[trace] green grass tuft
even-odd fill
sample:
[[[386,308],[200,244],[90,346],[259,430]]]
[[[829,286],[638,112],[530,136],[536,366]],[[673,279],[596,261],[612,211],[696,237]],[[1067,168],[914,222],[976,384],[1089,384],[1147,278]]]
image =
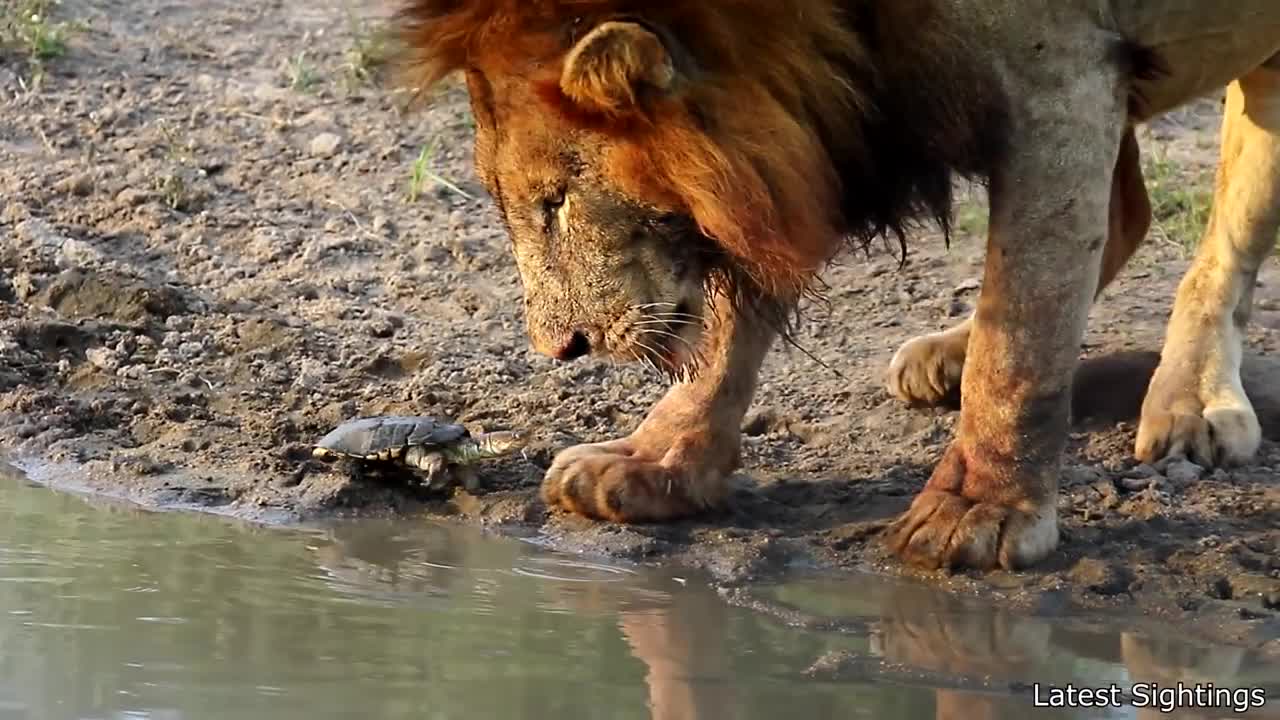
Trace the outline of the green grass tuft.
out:
[[[24,58],[30,65],[32,83],[38,83],[45,73],[47,63],[65,55],[68,50],[67,41],[72,32],[80,29],[80,24],[52,19],[58,0],[5,0],[0,6],[0,54],[14,53]]]
[[[474,199],[471,195],[454,183],[439,175],[431,169],[439,140],[437,136],[427,145],[422,148],[412,167],[407,198],[410,203],[416,202],[427,185],[428,181],[441,185],[467,199]]]

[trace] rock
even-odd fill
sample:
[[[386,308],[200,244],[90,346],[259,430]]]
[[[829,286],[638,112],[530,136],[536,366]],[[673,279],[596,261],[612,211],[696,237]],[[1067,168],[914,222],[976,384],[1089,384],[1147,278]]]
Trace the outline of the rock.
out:
[[[957,295],[980,289],[981,285],[981,280],[978,278],[968,278],[957,284],[953,290],[953,293]]]
[[[329,370],[322,362],[307,358],[302,360],[301,366],[297,377],[294,382],[295,385],[306,389],[313,390],[328,382]]]
[[[1128,491],[1137,492],[1152,487],[1159,487],[1164,479],[1160,476],[1153,476],[1144,478],[1120,478],[1117,482],[1121,487]]]
[[[60,246],[55,262],[62,269],[78,268],[98,262],[102,257],[102,253],[94,246],[83,241],[67,237]]]
[[[67,177],[54,184],[55,191],[70,195],[81,196],[86,196],[92,193],[95,183],[94,176],[90,173],[84,172]]]
[[[1280,610],[1280,591],[1273,591],[1262,596],[1262,604],[1264,608],[1274,610]]]
[[[180,344],[178,348],[178,354],[184,359],[189,360],[197,358],[204,353],[204,347],[200,342],[192,341],[188,341]]]
[[[324,132],[313,137],[309,144],[309,151],[311,155],[318,157],[329,157],[336,153],[342,143],[342,139],[339,135],[329,132]]]
[[[126,187],[116,195],[117,202],[125,205],[136,206],[141,205],[154,199],[155,194],[147,190],[135,187]]]
[[[121,367],[116,372],[117,375],[124,378],[134,380],[145,380],[149,377],[149,373],[146,367],[138,364]]]
[[[55,248],[61,247],[65,239],[56,229],[43,220],[32,218],[18,223],[14,229],[18,238],[31,245],[44,247]]]
[[[1210,597],[1221,600],[1231,600],[1234,595],[1231,583],[1229,579],[1225,577],[1218,577],[1210,586],[1208,593]]]
[[[1092,486],[1094,490],[1099,496],[1097,501],[1102,507],[1110,509],[1116,507],[1120,501],[1115,485],[1111,481],[1105,480],[1100,480]]]
[[[1154,467],[1147,464],[1141,464],[1124,473],[1121,478],[1132,479],[1142,479],[1151,478],[1159,475],[1161,473]]]
[[[1122,565],[1094,558],[1086,558],[1079,561],[1068,574],[1070,580],[1099,595],[1108,596],[1118,595],[1126,592],[1134,579],[1132,572]]]
[[[1206,472],[1204,468],[1183,458],[1172,458],[1167,463],[1163,473],[1176,485],[1188,485],[1201,479]]]
[[[86,359],[95,366],[105,371],[113,372],[119,368],[121,364],[120,354],[116,351],[112,349],[104,347],[95,347],[86,350]]]
[[[742,432],[746,435],[751,437],[764,435],[771,431],[779,422],[778,414],[773,408],[765,408],[754,412],[746,419],[742,426]]]

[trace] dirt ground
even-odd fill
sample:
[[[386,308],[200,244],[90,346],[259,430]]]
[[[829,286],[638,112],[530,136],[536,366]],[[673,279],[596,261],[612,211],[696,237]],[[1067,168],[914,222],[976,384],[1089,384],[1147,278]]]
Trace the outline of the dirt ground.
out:
[[[831,304],[811,307],[798,341],[822,364],[791,349],[772,353],[747,430],[746,454],[728,511],[674,526],[615,527],[547,514],[535,492],[556,448],[626,433],[663,389],[644,369],[587,361],[561,365],[533,353],[524,335],[520,286],[501,226],[471,171],[471,122],[462,91],[451,88],[428,110],[402,114],[401,99],[366,77],[358,51],[369,39],[339,3],[297,1],[64,0],[55,16],[83,23],[34,87],[28,62],[10,47],[0,62],[0,448],[39,478],[164,507],[193,507],[263,520],[315,520],[347,515],[423,512],[541,537],[559,547],[646,561],[690,562],[712,570],[728,587],[787,565],[903,572],[882,554],[875,532],[906,506],[950,438],[957,414],[904,409],[882,389],[882,370],[901,341],[962,318],[975,298],[983,243],[969,231],[946,248],[937,236],[919,235],[904,270],[889,251],[850,257],[827,274]],[[1160,230],[1093,313],[1060,503],[1065,538],[1057,556],[1032,572],[930,578],[941,587],[1039,611],[1141,611],[1204,629],[1219,639],[1280,652],[1280,277],[1271,267],[1259,286],[1246,378],[1269,437],[1255,465],[1213,473],[1181,460],[1153,469],[1131,459],[1136,413],[1186,255],[1180,228]],[[311,443],[345,418],[386,413],[433,414],[484,428],[522,427],[537,434],[531,454],[487,467],[485,490],[436,499],[410,487],[403,474],[361,472],[309,459]],[[1211,173],[1216,148],[1217,104],[1213,98],[1143,132],[1144,147],[1168,167]],[[428,145],[430,176],[411,194],[415,163]],[[962,228],[981,230],[970,206]]]

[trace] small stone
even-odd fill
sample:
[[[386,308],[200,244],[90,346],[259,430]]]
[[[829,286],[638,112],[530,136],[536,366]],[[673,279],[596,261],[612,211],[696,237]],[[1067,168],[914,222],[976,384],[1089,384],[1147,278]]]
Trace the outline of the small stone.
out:
[[[301,366],[298,375],[294,381],[295,386],[313,390],[328,382],[329,370],[323,363],[309,358],[302,360]]]
[[[1132,492],[1136,492],[1151,488],[1159,488],[1163,483],[1163,477],[1157,475],[1155,476],[1139,478],[1125,477],[1121,478],[1116,482],[1124,489]]]
[[[1134,578],[1131,571],[1121,565],[1094,558],[1086,558],[1079,561],[1069,573],[1069,578],[1072,582],[1082,585],[1092,592],[1106,597],[1126,593]]]
[[[972,291],[980,289],[981,285],[981,280],[978,278],[967,278],[955,286],[952,293],[959,295]]]
[[[1151,478],[1160,475],[1158,470],[1152,466],[1147,464],[1141,464],[1122,474],[1122,478],[1139,479]]]
[[[1115,486],[1111,481],[1105,480],[1100,480],[1092,486],[1094,490],[1099,495],[1098,502],[1103,508],[1113,508],[1119,504],[1119,497]]]
[[[204,353],[204,347],[201,343],[193,341],[188,341],[180,344],[178,348],[178,355],[184,359],[190,360],[198,357]]]
[[[114,373],[123,378],[134,380],[146,380],[148,374],[145,366],[139,365],[125,365]]]
[[[1262,596],[1262,604],[1264,608],[1272,610],[1280,610],[1280,591],[1273,591],[1267,593]]]
[[[1231,600],[1234,594],[1231,584],[1228,578],[1224,577],[1220,577],[1213,582],[1209,589],[1209,596],[1220,600]]]
[[[86,172],[72,175],[54,184],[54,189],[58,192],[78,196],[88,196],[93,190],[95,182],[92,174]]]
[[[317,135],[309,142],[309,150],[310,154],[316,157],[329,157],[336,153],[342,143],[342,139],[339,135],[329,132],[325,132]]]
[[[86,359],[95,366],[105,371],[112,372],[116,370],[120,367],[121,361],[119,353],[112,349],[104,347],[95,347],[86,350]]]
[[[117,202],[125,205],[136,206],[141,205],[153,199],[156,195],[149,191],[134,187],[127,187],[119,192],[116,196]]]
[[[1164,471],[1169,480],[1177,485],[1188,485],[1201,479],[1206,472],[1205,468],[1182,458],[1176,458],[1169,462]]]
[[[58,251],[56,262],[61,268],[72,268],[83,267],[99,261],[102,257],[102,253],[94,246],[86,242],[71,238],[66,238],[62,243]]]

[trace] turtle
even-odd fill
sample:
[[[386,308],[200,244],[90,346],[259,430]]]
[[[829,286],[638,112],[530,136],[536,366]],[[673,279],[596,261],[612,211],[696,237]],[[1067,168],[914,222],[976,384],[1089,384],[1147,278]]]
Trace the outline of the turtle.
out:
[[[437,489],[446,486],[452,469],[465,469],[460,475],[468,491],[476,489],[479,481],[468,466],[477,461],[504,455],[523,448],[527,438],[521,431],[499,431],[473,435],[464,425],[445,422],[429,416],[389,416],[358,417],[341,424],[317,441],[312,455],[321,458],[347,457],[359,460],[384,462],[396,461],[408,467],[425,471],[427,487]]]

